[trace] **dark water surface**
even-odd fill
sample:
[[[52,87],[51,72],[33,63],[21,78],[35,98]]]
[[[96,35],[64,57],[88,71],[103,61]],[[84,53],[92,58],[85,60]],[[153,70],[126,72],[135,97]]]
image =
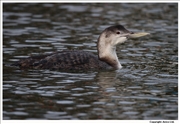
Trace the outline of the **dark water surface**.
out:
[[[123,3],[107,4],[103,3],[99,4],[90,3],[66,4],[60,4],[43,3],[39,4],[31,3],[20,4],[4,3],[3,6],[3,120],[18,119],[25,119],[29,120],[34,119],[95,119],[146,120],[163,119],[174,120],[178,119],[178,3],[172,3],[164,4],[152,3],[141,4],[139,3],[129,4]],[[92,52],[96,55],[96,42],[98,37],[102,30],[109,26],[116,24],[122,24],[128,29],[135,32],[138,31],[140,32],[145,31],[152,34],[149,36],[134,40],[130,40],[123,44],[117,47],[117,53],[120,61],[123,67],[120,71],[90,71],[72,72],[41,70],[20,70],[19,68],[8,66],[14,62],[32,55],[70,49],[77,49]]]

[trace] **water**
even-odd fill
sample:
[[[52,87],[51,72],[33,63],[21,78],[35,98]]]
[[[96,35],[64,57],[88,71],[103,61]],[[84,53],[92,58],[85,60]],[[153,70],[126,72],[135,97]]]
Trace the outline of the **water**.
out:
[[[178,26],[178,6],[175,2],[166,4],[160,3],[133,4],[119,3],[114,4],[106,3],[97,4],[93,3],[64,4],[60,3],[57,4],[45,3],[38,4],[34,3],[15,4],[7,3],[3,5],[3,99],[3,120],[20,119],[32,120],[57,119],[108,119],[131,120],[157,120],[161,119],[174,120],[178,120]],[[20,70],[19,68],[8,66],[14,62],[32,55],[36,55],[42,53],[51,53],[54,51],[73,49],[88,51],[96,54],[96,42],[100,32],[109,26],[116,24],[121,24],[131,31],[138,32],[145,31],[151,33],[151,35],[143,38],[131,40],[117,47],[117,54],[124,68],[118,71],[88,71],[72,72],[41,70]]]

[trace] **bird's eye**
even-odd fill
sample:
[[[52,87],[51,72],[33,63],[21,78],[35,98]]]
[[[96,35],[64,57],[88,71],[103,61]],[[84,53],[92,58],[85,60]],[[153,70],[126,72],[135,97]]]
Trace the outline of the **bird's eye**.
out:
[[[120,34],[119,30],[117,33],[116,31],[116,34]]]

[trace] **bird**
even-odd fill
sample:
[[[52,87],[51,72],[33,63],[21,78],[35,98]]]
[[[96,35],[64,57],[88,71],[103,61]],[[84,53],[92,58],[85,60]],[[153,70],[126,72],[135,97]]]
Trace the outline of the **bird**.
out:
[[[107,70],[109,69],[118,70],[122,68],[122,66],[119,60],[118,59],[116,52],[116,46],[123,43],[129,39],[133,38],[137,38],[148,35],[150,34],[146,32],[139,32],[135,33],[128,30],[123,26],[121,25],[114,25],[104,29],[98,38],[97,43],[97,55],[94,54],[86,51],[78,50],[67,50],[59,51],[48,54],[39,55],[31,56],[25,59],[23,59],[12,64],[14,66],[18,66],[22,69],[39,69],[60,70],[89,70],[93,69],[98,70]]]

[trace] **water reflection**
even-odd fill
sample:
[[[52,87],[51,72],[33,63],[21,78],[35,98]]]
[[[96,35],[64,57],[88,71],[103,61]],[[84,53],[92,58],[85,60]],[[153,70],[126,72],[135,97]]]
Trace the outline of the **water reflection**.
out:
[[[113,4],[107,3],[97,4],[93,3],[89,4],[64,4],[60,3],[58,4],[44,3],[40,4],[32,3],[18,4],[5,3],[3,9],[3,119],[9,120],[12,119],[101,119],[124,119],[128,120],[133,119],[146,119],[150,120],[155,119],[178,119],[178,87],[178,42],[177,38],[178,34],[177,4],[173,3],[163,4],[155,4],[151,3],[141,4],[132,4],[120,3]],[[7,66],[13,62],[31,55],[43,53],[51,53],[55,51],[70,49],[77,49],[92,52],[96,54],[96,42],[100,32],[110,25],[118,24],[123,25],[132,31],[146,31],[152,34],[151,36],[135,40],[130,40],[122,45],[117,47],[117,54],[124,68],[118,71],[103,71],[69,72],[42,70],[20,70],[19,68]]]

